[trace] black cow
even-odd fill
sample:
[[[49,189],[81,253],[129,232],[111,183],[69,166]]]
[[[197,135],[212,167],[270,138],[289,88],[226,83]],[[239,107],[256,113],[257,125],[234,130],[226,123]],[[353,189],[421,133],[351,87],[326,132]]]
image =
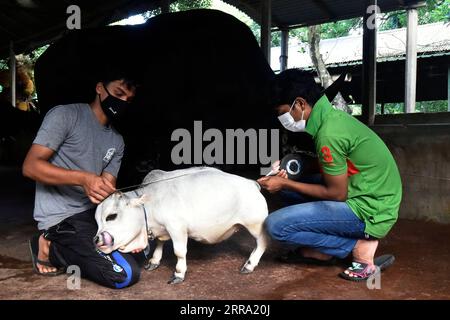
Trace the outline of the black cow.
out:
[[[37,62],[35,72],[37,90],[42,115],[55,105],[79,102],[90,102],[94,97],[94,87],[104,69],[120,65],[135,71],[140,75],[141,86],[132,109],[117,127],[124,136],[127,150],[122,173],[127,172],[127,177],[133,177],[133,181],[139,181],[141,177],[136,174],[136,167],[145,160],[160,161],[152,165],[171,170],[170,152],[175,142],[170,141],[171,132],[177,128],[185,128],[192,131],[194,120],[203,120],[203,129],[216,128],[223,130],[227,128],[264,128],[279,127],[268,105],[267,95],[269,83],[274,74],[262,53],[256,40],[248,27],[232,16],[215,10],[193,10],[184,12],[158,15],[140,26],[113,26],[73,31],[49,47]]]

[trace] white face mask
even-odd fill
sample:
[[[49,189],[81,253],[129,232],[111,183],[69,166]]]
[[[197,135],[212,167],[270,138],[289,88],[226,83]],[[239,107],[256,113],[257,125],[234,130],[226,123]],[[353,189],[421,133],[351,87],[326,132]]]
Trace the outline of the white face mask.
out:
[[[294,101],[290,108],[289,112],[287,112],[278,117],[279,120],[282,125],[288,130],[294,132],[304,132],[306,127],[306,120],[303,119],[304,115],[304,110],[302,110],[301,120],[297,121],[295,121],[295,120],[290,113],[295,105],[296,101]]]

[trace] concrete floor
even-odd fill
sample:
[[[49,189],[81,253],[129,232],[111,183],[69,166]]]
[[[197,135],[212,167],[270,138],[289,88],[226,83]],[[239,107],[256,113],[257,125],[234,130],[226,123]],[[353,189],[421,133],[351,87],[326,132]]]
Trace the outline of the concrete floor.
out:
[[[241,275],[238,270],[253,248],[253,238],[245,231],[240,231],[225,242],[215,245],[206,245],[190,241],[188,247],[188,271],[185,283],[177,285],[168,285],[167,281],[173,272],[176,261],[169,244],[166,249],[160,268],[154,271],[143,271],[140,282],[131,288],[116,290],[101,287],[87,280],[81,280],[81,290],[67,290],[67,275],[49,278],[35,275],[32,270],[27,244],[27,240],[36,229],[32,216],[33,198],[33,184],[21,178],[18,170],[0,168],[0,276],[0,299],[191,299],[251,299],[272,300],[293,299],[450,299],[450,225],[442,225],[426,222],[400,220],[387,238],[381,241],[378,254],[393,253],[396,257],[396,264],[381,274],[381,289],[367,289],[366,283],[353,283],[341,279],[336,275],[344,268],[339,266],[325,267],[298,265],[289,265],[278,263],[274,258],[282,249],[274,242],[267,251],[253,274]]]

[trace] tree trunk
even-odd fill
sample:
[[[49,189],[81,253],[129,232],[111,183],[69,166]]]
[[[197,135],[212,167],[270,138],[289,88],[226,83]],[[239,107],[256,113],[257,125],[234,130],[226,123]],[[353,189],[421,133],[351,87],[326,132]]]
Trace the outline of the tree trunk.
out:
[[[328,87],[333,83],[330,73],[327,69],[322,56],[320,52],[320,25],[308,26],[308,34],[309,50],[310,56],[319,78],[321,82],[322,87],[326,89]],[[344,99],[340,93],[338,93],[331,103],[338,109],[346,112],[351,114],[352,111],[347,105]]]

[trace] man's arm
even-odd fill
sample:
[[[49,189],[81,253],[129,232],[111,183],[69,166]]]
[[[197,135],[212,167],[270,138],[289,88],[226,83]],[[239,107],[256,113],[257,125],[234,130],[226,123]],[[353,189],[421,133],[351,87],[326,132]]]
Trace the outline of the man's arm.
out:
[[[116,187],[116,177],[109,173],[104,171],[101,175],[103,177],[109,181],[114,188]]]
[[[331,175],[323,173],[323,177],[325,181],[325,185],[317,184],[310,184],[302,183],[294,181],[287,179],[284,183],[285,188],[294,191],[307,195],[314,198],[323,199],[335,201],[347,201],[348,185],[348,179],[347,174],[337,175]]]
[[[308,196],[320,199],[336,201],[347,201],[348,185],[348,181],[347,174],[336,175],[322,174],[325,181],[325,185],[315,184],[310,184],[298,182],[279,176],[269,177],[264,177],[259,179],[258,182],[261,186],[271,192],[275,192],[282,189],[286,189],[301,193]]]
[[[99,203],[110,194],[115,191],[115,188],[109,179],[103,176],[98,176],[93,173],[82,171],[65,169],[56,166],[48,162],[48,161],[55,152],[51,149],[38,144],[33,144],[26,157],[22,169],[23,175],[43,184],[54,185],[72,185],[84,187],[83,188],[86,194],[92,202],[97,204]]]

